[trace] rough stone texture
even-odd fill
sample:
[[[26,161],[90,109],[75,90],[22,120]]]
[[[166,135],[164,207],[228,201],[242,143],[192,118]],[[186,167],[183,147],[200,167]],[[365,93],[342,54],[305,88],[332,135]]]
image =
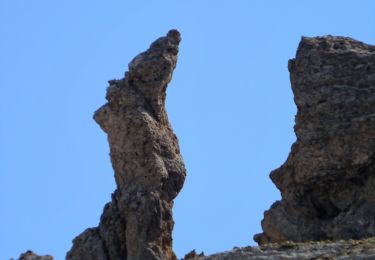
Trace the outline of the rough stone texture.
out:
[[[297,139],[287,160],[281,167],[271,173],[271,179],[281,191],[282,200],[275,203],[265,214],[262,226],[264,232],[253,237],[261,246],[240,248],[208,256],[191,251],[183,259],[214,260],[279,259],[375,259],[375,46],[368,45],[349,38],[327,36],[312,38],[302,38],[295,59],[289,61],[288,67],[291,74],[291,82],[298,110],[295,129]],[[186,175],[183,161],[179,152],[178,142],[169,124],[164,105],[167,87],[176,64],[180,34],[173,29],[167,35],[154,42],[149,49],[132,60],[124,79],[109,81],[110,85],[107,90],[107,103],[95,113],[94,118],[108,136],[117,189],[112,196],[112,201],[106,205],[98,227],[88,229],[74,239],[72,248],[67,254],[67,259],[99,259],[164,260],[176,259],[172,249],[171,233],[173,228],[172,211],[173,201],[182,187]],[[19,260],[51,260],[52,256],[38,256],[29,251],[20,256]]]
[[[293,145],[287,161],[269,175],[281,193],[283,200],[275,202],[266,213],[262,222],[263,233],[254,236],[255,241],[261,244],[269,242],[323,240],[358,239],[375,235],[375,47],[349,38],[326,36],[313,38],[302,38],[295,59],[289,61],[288,67],[291,74],[291,82],[298,110],[295,128],[297,140]]]
[[[36,254],[32,251],[28,251],[20,255],[19,260],[53,260],[53,257],[49,255],[40,256]]]
[[[107,134],[110,147],[110,154],[117,188],[112,197],[112,201],[106,205],[98,227],[88,229],[74,239],[72,248],[67,254],[67,259],[89,259],[93,260],[120,259],[134,260],[177,259],[172,250],[172,231],[174,223],[172,217],[173,200],[179,192],[183,185],[186,173],[184,164],[179,149],[178,141],[172,130],[165,110],[166,88],[171,79],[177,60],[178,46],[181,39],[178,31],[172,29],[168,34],[152,43],[149,49],[135,57],[128,65],[129,70],[123,79],[109,81],[106,98],[109,102],[95,112],[94,119]]]
[[[317,242],[301,243],[285,242],[278,244],[268,244],[257,247],[251,247],[237,248],[233,250],[204,257],[187,258],[189,259],[200,260],[262,260],[260,259],[269,260],[293,259],[296,260],[310,259],[321,260],[330,260],[339,259],[344,260],[375,259],[375,238],[369,239],[345,241],[344,240],[332,242],[327,241],[325,242]]]

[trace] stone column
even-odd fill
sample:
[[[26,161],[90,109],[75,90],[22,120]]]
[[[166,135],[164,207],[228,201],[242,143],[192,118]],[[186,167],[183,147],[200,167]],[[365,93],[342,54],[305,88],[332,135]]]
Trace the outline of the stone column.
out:
[[[181,39],[180,34],[177,30],[170,30],[166,36],[160,38],[153,42],[148,50],[136,56],[130,63],[123,79],[109,81],[106,98],[109,101],[95,112],[94,119],[107,134],[110,147],[110,154],[117,188],[112,197],[112,201],[106,205],[98,227],[88,229],[73,240],[73,248],[67,253],[67,259],[89,259],[168,260],[177,259],[172,249],[172,231],[174,223],[172,216],[173,200],[182,188],[186,174],[184,163],[180,153],[178,142],[169,122],[165,108],[166,90],[171,78],[177,62],[178,46]]]

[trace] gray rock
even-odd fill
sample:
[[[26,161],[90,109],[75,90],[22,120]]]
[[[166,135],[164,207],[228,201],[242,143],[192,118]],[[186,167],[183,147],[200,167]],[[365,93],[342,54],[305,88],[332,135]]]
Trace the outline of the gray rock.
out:
[[[40,256],[36,254],[32,251],[28,250],[28,251],[20,255],[19,260],[53,260],[53,257],[49,255]]]
[[[178,30],[170,30],[168,34],[152,43],[149,49],[135,57],[129,64],[129,70],[123,79],[109,81],[106,98],[108,102],[94,113],[94,119],[107,134],[110,147],[110,155],[114,171],[117,188],[112,197],[112,201],[106,205],[98,227],[88,229],[74,239],[72,248],[67,254],[67,259],[119,259],[136,260],[177,259],[172,249],[172,231],[174,223],[172,217],[173,200],[182,188],[186,174],[184,163],[179,150],[178,141],[172,130],[165,110],[166,88],[171,79],[177,61],[178,45],[181,39]]]
[[[354,260],[375,259],[375,238],[370,239],[356,240],[350,240],[346,241],[342,240],[333,242],[331,241],[311,242],[305,243],[295,243],[290,241],[277,244],[267,244],[257,247],[251,247],[237,248],[233,250],[212,255],[211,256],[190,258],[188,259],[201,260],[271,260],[280,260],[285,259],[294,260],[321,259],[319,260],[327,259]]]
[[[375,46],[368,45],[350,38],[327,36],[312,38],[302,37],[295,59],[289,61],[290,76],[298,112],[296,118],[295,130],[297,138],[286,162],[269,175],[281,193],[282,199],[273,204],[265,214],[262,223],[263,233],[254,236],[255,241],[260,244],[290,240],[295,241],[357,239],[375,235]]]

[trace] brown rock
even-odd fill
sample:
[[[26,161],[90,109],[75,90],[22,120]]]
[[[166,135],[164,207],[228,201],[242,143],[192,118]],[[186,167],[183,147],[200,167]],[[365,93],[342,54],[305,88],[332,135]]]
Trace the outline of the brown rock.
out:
[[[106,98],[109,102],[95,112],[94,119],[107,134],[110,147],[110,154],[117,188],[112,197],[112,201],[106,205],[98,227],[88,229],[74,239],[72,248],[67,254],[67,259],[125,259],[130,260],[177,259],[172,250],[172,231],[174,223],[172,217],[173,200],[182,188],[186,173],[184,163],[179,150],[178,141],[172,130],[165,110],[166,88],[171,79],[177,61],[178,45],[181,39],[178,30],[170,30],[166,36],[156,40],[147,51],[136,56],[129,64],[129,70],[123,79],[109,81]]]
[[[371,260],[375,259],[375,238],[370,239],[354,240],[326,241],[300,243],[296,243],[288,241],[283,243],[267,244],[256,247],[250,247],[236,248],[232,250],[215,254],[208,256],[197,256],[192,259],[197,260],[313,260],[332,260],[336,259],[345,260]]]
[[[193,249],[193,250],[186,254],[185,255],[183,259],[182,260],[196,259],[196,258],[200,257],[204,257],[204,253],[202,252],[199,254],[196,253],[195,249]]]
[[[350,38],[326,36],[313,38],[302,38],[295,59],[289,61],[288,67],[291,74],[291,82],[298,110],[295,128],[297,140],[294,144],[287,160],[282,166],[271,173],[270,177],[281,192],[282,200],[277,202],[266,212],[262,223],[263,233],[257,235],[253,238],[260,244],[271,242],[320,240],[357,239],[375,235],[375,46],[368,45]]]

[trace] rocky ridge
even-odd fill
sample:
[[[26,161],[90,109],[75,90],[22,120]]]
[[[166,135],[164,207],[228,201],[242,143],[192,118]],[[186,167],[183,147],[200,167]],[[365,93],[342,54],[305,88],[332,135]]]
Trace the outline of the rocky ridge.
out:
[[[49,255],[40,256],[35,253],[34,252],[29,250],[29,251],[26,252],[21,254],[19,258],[19,260],[53,260],[53,257]]]
[[[375,259],[375,238],[368,238],[370,239],[356,240],[322,241],[314,242],[297,243],[289,241],[278,243],[267,244],[256,247],[252,247],[236,248],[230,251],[215,254],[208,256],[202,256],[188,257],[183,260],[193,259],[196,260],[305,260],[309,259],[320,260],[332,260],[336,259],[345,260],[353,260]]]

